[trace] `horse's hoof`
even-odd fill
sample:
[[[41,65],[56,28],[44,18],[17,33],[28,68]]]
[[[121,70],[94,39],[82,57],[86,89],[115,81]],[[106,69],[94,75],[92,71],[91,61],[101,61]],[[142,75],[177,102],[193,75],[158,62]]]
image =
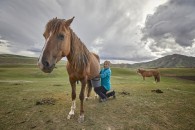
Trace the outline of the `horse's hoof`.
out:
[[[67,119],[70,119],[71,117],[71,115],[69,115],[68,114]]]
[[[80,115],[82,116],[79,116],[78,121],[79,123],[83,123],[84,121],[84,115]]]

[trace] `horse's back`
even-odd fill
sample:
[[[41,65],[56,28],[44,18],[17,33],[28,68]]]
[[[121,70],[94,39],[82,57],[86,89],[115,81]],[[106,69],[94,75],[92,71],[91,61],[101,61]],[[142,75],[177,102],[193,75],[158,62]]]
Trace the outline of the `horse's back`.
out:
[[[160,73],[156,70],[146,70],[148,71],[144,71],[143,74],[144,76],[149,77],[154,76],[159,74]]]
[[[153,73],[150,71],[145,71],[143,74],[144,76],[149,77],[153,76]]]
[[[153,75],[158,75],[159,73],[159,71],[157,70],[152,70]]]

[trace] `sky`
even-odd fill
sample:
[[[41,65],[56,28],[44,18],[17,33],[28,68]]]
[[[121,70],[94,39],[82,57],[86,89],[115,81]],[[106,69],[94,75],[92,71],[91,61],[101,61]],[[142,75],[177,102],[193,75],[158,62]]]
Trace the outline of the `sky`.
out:
[[[113,63],[136,63],[150,61],[167,55],[176,54],[180,54],[195,57],[195,0],[0,0],[0,53],[7,53],[28,56],[35,57],[39,57],[40,54],[45,42],[43,35],[46,23],[51,19],[56,17],[62,19],[69,19],[76,16],[71,25],[71,28],[86,46],[89,50],[98,54],[102,60],[109,60]]]

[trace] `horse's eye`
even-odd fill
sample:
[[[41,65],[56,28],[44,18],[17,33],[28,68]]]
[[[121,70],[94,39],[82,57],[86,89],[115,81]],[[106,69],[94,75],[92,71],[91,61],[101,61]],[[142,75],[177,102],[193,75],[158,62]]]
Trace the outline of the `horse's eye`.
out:
[[[64,35],[63,34],[59,34],[58,37],[59,40],[64,40]]]

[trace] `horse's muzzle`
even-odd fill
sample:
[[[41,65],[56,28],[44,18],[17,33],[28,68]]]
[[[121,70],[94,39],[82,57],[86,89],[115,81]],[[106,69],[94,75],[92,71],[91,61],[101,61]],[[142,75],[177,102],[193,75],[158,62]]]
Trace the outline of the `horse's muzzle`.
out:
[[[51,73],[53,70],[55,66],[55,64],[53,68],[53,66],[49,68],[43,68],[42,71],[46,73]]]
[[[55,64],[50,64],[47,62],[43,62],[41,63],[39,62],[37,63],[39,68],[44,72],[47,73],[51,73],[55,67]]]

